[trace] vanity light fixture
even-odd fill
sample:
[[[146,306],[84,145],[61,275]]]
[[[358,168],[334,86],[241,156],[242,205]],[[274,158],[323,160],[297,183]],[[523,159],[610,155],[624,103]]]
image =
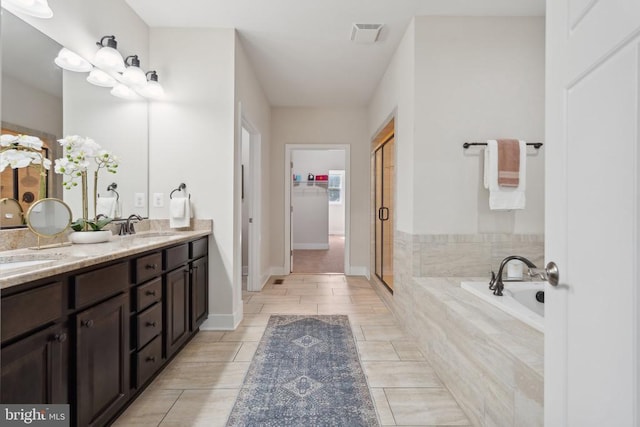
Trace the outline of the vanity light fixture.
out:
[[[147,84],[147,79],[145,74],[140,68],[140,63],[139,59],[137,55],[133,55],[126,57],[124,62],[126,67],[122,75],[122,82],[130,86],[136,87],[143,86]]]
[[[97,86],[106,87],[114,87],[118,83],[114,77],[103,71],[95,67],[90,73],[86,80],[90,83]]]
[[[117,49],[117,42],[114,35],[102,37],[100,41],[96,43],[100,48],[96,53],[94,59],[94,64],[98,67],[106,71],[123,72],[125,71],[125,64],[122,56]],[[104,44],[106,39],[106,45]]]
[[[110,93],[114,96],[124,99],[131,100],[139,100],[140,98],[133,90],[126,85],[121,83],[117,83],[111,90]]]
[[[12,12],[20,13],[39,18],[47,19],[53,17],[53,12],[48,4],[48,0],[2,0],[2,7],[3,7]]]
[[[86,60],[74,52],[68,49],[63,47],[59,52],[57,56],[54,60],[55,64],[62,68],[66,70],[77,72],[88,72],[92,70],[93,66]]]
[[[161,99],[164,95],[164,91],[162,87],[158,81],[158,76],[156,71],[150,71],[145,74],[148,79],[147,84],[143,87],[137,90],[138,93],[146,98],[157,99]]]

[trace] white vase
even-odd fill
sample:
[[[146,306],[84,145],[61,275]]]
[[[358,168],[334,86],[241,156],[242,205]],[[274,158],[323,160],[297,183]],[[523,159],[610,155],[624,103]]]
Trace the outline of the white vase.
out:
[[[75,244],[83,244],[100,243],[109,241],[112,235],[112,232],[108,230],[103,230],[99,231],[77,231],[69,234],[67,239],[71,242]]]

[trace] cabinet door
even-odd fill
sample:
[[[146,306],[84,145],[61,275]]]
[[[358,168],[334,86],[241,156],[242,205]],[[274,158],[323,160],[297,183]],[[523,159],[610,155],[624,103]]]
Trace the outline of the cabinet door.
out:
[[[189,272],[186,266],[170,272],[166,275],[165,286],[165,317],[166,321],[165,328],[165,350],[167,359],[182,345],[189,335],[189,307],[190,303],[189,294]]]
[[[207,258],[201,258],[191,263],[191,330],[193,331],[197,329],[206,319],[208,315],[208,267]]]
[[[69,402],[68,393],[68,371],[69,349],[68,328],[64,325],[55,325],[32,335],[2,349],[1,378],[1,403],[6,404],[60,404]]]
[[[76,409],[78,425],[85,426],[104,425],[127,400],[129,387],[129,304],[128,294],[123,294],[77,314],[76,319],[77,345],[76,351],[77,365],[76,379],[77,387]]]

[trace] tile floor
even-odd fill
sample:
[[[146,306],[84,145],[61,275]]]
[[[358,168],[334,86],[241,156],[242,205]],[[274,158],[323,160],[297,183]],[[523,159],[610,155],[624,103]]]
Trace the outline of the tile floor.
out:
[[[267,284],[261,293],[244,292],[245,318],[237,330],[230,332],[201,331],[193,339],[116,422],[113,426],[224,426],[232,408],[254,353],[271,314],[348,314],[362,363],[382,426],[467,426],[471,424],[417,347],[396,323],[393,316],[366,279],[336,275],[290,275],[281,285]]]

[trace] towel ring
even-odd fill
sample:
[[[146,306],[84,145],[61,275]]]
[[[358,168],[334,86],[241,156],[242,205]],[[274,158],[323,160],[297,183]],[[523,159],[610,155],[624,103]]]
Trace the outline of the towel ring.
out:
[[[171,191],[170,195],[170,199],[172,199],[173,194],[177,191],[181,191],[186,189],[186,184],[182,183],[177,188]],[[190,194],[188,194],[188,198],[190,199]]]
[[[107,187],[107,191],[111,191],[116,194],[116,201],[119,201],[119,194],[116,190],[117,186],[118,185],[114,182]]]

